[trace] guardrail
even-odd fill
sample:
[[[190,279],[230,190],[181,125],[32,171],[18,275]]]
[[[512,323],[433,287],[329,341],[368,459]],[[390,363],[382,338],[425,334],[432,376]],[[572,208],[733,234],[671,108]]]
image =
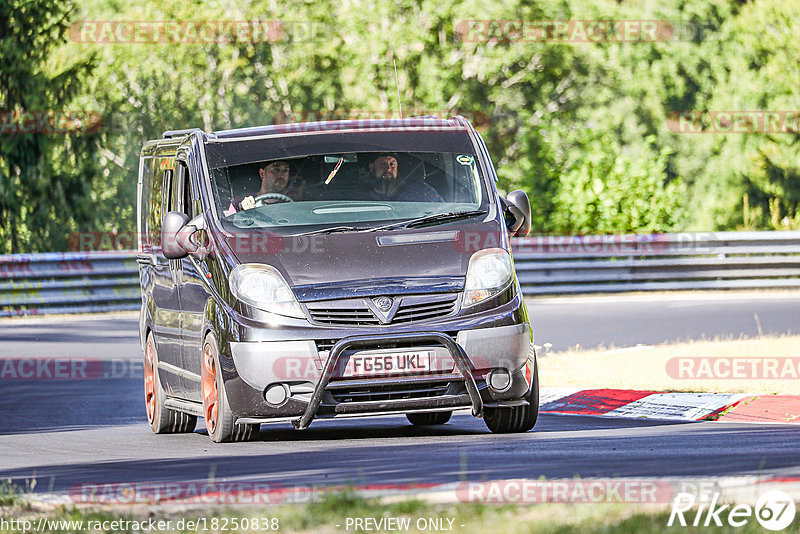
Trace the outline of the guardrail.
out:
[[[779,288],[800,287],[800,232],[718,232],[639,235],[532,237],[515,240],[514,248],[515,265],[525,295],[666,290]]]
[[[513,243],[516,269],[524,294],[531,295],[666,290],[779,288],[800,287],[800,232],[719,232],[640,235],[584,236],[545,236],[516,239]],[[28,254],[0,256],[0,316],[57,313],[100,312],[139,309],[141,303],[138,268],[133,251]]]
[[[0,316],[43,314],[100,312],[140,309],[141,304],[138,268],[134,251],[112,251],[108,252],[80,252],[0,255]]]

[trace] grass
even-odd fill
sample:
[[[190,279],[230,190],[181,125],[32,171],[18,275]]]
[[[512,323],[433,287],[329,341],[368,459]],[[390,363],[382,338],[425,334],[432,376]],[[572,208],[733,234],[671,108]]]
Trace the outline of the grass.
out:
[[[10,480],[0,481],[0,507],[4,507],[15,506],[21,502],[21,493],[17,487],[12,484]]]
[[[539,365],[542,386],[593,388],[613,388],[643,390],[767,394],[800,394],[800,378],[766,379],[672,378],[667,370],[667,362],[672,358],[695,357],[763,358],[800,357],[800,335],[783,335],[752,338],[704,340],[651,347],[647,346],[622,349],[611,349],[603,348],[588,350],[573,349],[540,357]]]
[[[575,532],[587,534],[680,532],[686,529],[677,525],[666,527],[669,515],[668,509],[616,503],[583,504],[492,505],[478,503],[434,504],[418,500],[387,502],[359,497],[352,493],[327,494],[317,503],[263,507],[239,507],[235,509],[218,506],[189,509],[172,505],[134,509],[122,507],[85,508],[61,507],[44,513],[49,522],[41,532],[87,531],[86,522],[125,520],[131,521],[170,520],[172,526],[158,532],[191,532],[204,530],[177,529],[178,521],[204,517],[210,526],[213,518],[233,520],[257,518],[261,520],[276,518],[279,532],[310,533],[365,532],[347,524],[347,518],[408,518],[411,532],[438,530],[429,527],[418,529],[426,519],[439,519],[447,527],[452,519],[452,533],[482,533],[500,531],[510,534],[534,532],[548,534]],[[744,528],[692,528],[699,532],[764,532],[753,518]],[[206,532],[257,532],[265,529],[233,528],[228,523],[227,528],[210,529]],[[84,521],[83,528],[58,528],[51,521]],[[43,514],[39,512],[16,516],[36,524]],[[131,532],[136,529],[128,525],[121,528],[105,528],[102,532]],[[10,517],[15,510],[4,504],[0,509],[1,517]],[[0,521],[0,533],[21,532],[5,527]],[[799,532],[796,523],[782,532]],[[372,532],[388,532],[379,528]]]

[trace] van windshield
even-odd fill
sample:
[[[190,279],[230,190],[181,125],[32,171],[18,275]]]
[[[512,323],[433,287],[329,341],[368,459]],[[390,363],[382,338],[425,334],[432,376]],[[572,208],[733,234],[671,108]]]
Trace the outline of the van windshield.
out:
[[[474,151],[463,146],[457,152],[399,151],[373,151],[335,152],[251,161],[229,165],[212,166],[211,175],[214,195],[222,223],[231,230],[265,228],[284,235],[337,229],[341,231],[371,229],[402,221],[440,214],[465,213],[488,209],[486,189]]]

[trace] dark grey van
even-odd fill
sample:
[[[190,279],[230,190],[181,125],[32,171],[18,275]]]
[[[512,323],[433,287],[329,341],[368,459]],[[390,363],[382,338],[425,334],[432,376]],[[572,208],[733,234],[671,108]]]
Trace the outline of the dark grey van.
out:
[[[145,365],[145,402],[148,419],[154,433],[192,432],[200,415],[213,442],[249,440],[263,423],[284,421],[304,430],[315,419],[404,413],[413,425],[444,425],[454,410],[468,409],[494,432],[525,432],[534,427],[538,413],[539,384],[532,330],[513,265],[509,237],[526,235],[530,227],[530,206],[526,195],[518,190],[501,199],[496,189],[496,174],[482,138],[465,118],[418,118],[375,121],[343,121],[270,126],[205,133],[199,129],[165,132],[161,139],[147,142],[142,150],[138,183],[138,257],[142,294],[140,329]]]

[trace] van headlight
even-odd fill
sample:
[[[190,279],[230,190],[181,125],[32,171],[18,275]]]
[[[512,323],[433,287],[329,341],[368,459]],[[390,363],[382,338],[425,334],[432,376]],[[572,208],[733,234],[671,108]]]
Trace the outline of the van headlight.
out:
[[[278,270],[271,266],[259,264],[244,264],[235,267],[230,277],[230,289],[236,298],[258,309],[285,316],[299,318],[306,318],[292,291]]]
[[[478,251],[471,256],[466,277],[463,306],[467,307],[478,303],[494,296],[505,290],[513,280],[514,271],[510,254],[506,250],[499,248],[492,248]]]

